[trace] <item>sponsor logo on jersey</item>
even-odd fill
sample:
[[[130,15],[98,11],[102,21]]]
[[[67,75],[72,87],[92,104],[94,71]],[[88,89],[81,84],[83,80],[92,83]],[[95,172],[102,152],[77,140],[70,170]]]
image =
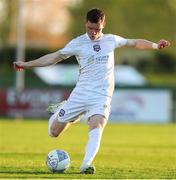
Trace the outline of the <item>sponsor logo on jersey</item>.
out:
[[[100,45],[97,44],[93,45],[93,47],[94,51],[99,52],[101,50]]]
[[[105,55],[107,56],[102,56],[96,57],[96,64],[106,64],[108,62],[109,56],[110,55]]]
[[[59,116],[59,117],[63,117],[65,113],[65,110],[64,109],[60,109]]]

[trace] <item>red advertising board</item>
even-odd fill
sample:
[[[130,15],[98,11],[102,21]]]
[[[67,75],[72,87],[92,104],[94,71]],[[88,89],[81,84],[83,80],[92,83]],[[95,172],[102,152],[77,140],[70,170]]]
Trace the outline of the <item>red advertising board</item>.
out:
[[[40,118],[44,117],[48,117],[48,112],[47,114],[46,109],[49,103],[56,103],[60,102],[69,96],[70,92],[71,91],[63,90],[43,90],[37,89],[25,90],[19,93],[18,93],[13,89],[1,89],[0,92],[0,116],[15,117],[21,116],[24,117],[36,117]]]

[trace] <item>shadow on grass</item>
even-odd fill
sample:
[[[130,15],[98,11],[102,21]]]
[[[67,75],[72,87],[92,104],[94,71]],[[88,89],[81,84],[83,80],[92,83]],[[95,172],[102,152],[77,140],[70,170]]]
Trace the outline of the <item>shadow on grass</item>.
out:
[[[63,173],[54,173],[43,171],[38,172],[34,171],[0,171],[0,179],[2,178],[7,179],[5,178],[12,179],[76,179],[81,178],[90,179],[94,178],[94,175],[81,174],[78,172],[68,172],[70,171]]]
[[[71,174],[69,175],[74,174],[81,174],[78,172],[71,172],[59,173],[55,173],[43,171],[38,172],[36,171],[14,171],[11,170],[7,171],[0,171],[0,174],[29,174],[38,175],[42,174],[55,175],[61,175],[68,174],[66,175]]]
[[[77,179],[79,176],[79,172],[72,172],[58,173],[54,173],[43,171],[38,172],[36,171],[14,171],[11,170],[7,171],[0,171],[0,178],[17,179],[15,178],[20,179],[24,179],[22,178],[27,179],[25,178],[34,179],[63,179],[67,178],[72,179]]]

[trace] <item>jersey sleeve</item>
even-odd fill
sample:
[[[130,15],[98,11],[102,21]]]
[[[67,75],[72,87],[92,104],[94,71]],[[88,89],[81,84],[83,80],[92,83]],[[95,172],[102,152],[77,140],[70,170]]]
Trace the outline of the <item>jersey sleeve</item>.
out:
[[[62,58],[65,59],[69,58],[71,56],[76,56],[77,54],[77,50],[78,44],[76,40],[77,39],[74,39],[72,40],[63,48],[59,50],[59,53]]]
[[[115,44],[115,48],[119,48],[125,46],[127,43],[127,39],[124,38],[120,36],[114,35]]]

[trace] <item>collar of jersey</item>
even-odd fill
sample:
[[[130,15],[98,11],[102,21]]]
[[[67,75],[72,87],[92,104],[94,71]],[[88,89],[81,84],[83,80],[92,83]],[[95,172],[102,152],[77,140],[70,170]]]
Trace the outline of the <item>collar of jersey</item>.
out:
[[[102,32],[101,35],[98,39],[94,40],[91,40],[87,33],[85,34],[88,40],[95,42],[100,40],[104,34]]]

